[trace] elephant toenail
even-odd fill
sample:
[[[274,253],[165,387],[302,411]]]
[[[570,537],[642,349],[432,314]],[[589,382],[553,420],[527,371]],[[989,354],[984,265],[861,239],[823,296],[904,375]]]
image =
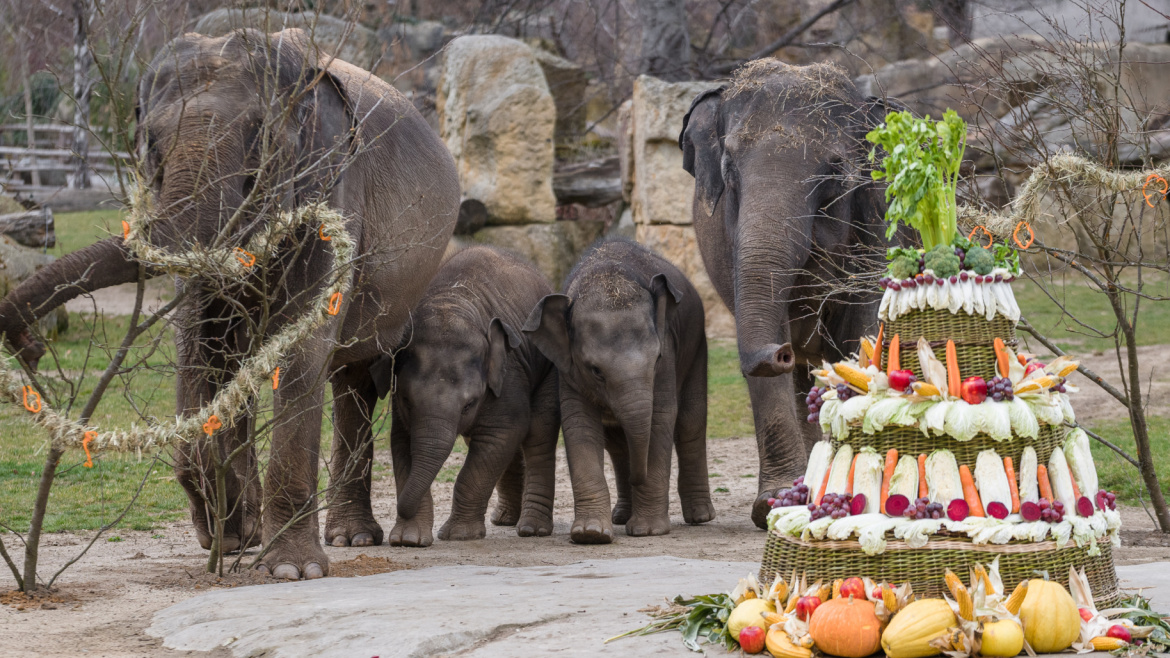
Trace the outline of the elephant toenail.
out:
[[[339,535],[334,537],[330,544],[334,547],[345,547],[349,545],[349,543],[343,535]]]
[[[304,577],[306,580],[311,579],[315,579],[324,577],[324,573],[322,567],[317,563],[309,563],[304,570]]]
[[[352,537],[351,546],[372,546],[374,542],[371,533],[357,533]]]
[[[269,575],[270,571],[267,565],[261,564],[256,567],[257,571],[265,575]]]
[[[285,563],[276,566],[273,570],[272,575],[277,578],[289,580],[296,580],[300,578],[300,570],[294,565]]]

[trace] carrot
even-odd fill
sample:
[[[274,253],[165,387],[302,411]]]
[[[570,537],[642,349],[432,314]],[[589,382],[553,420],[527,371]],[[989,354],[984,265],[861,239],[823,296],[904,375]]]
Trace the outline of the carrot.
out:
[[[853,487],[856,461],[860,453],[854,455],[847,477],[847,488],[845,493],[849,494],[853,494]]]
[[[928,488],[925,473],[925,466],[927,458],[927,454],[920,454],[917,459],[918,463],[918,497],[923,498],[928,496]]]
[[[1039,491],[1042,498],[1048,499],[1051,503],[1053,499],[1053,494],[1051,485],[1046,466],[1041,464],[1037,466],[1037,474]]]
[[[948,394],[952,397],[960,397],[961,391],[961,377],[958,364],[956,348],[953,340],[948,340],[946,347],[946,366],[948,377]]]
[[[1000,376],[1006,378],[1009,376],[1009,359],[1004,342],[1000,337],[995,337],[993,344],[997,360],[998,371]]]
[[[974,483],[970,468],[965,464],[960,467],[960,476],[964,497],[970,509],[971,516],[980,517],[985,517],[985,512],[977,490]]]
[[[1077,484],[1076,479],[1070,471],[1069,475],[1073,491],[1074,501],[1078,501],[1081,497],[1081,493]]]
[[[821,485],[814,501],[815,504],[819,505],[826,492],[827,486],[831,472],[831,468],[825,470],[826,472],[823,481]]]
[[[887,358],[887,374],[889,374],[900,369],[900,336],[896,333],[892,339]]]
[[[1004,463],[1005,471],[1009,482],[1009,486],[1011,497],[1011,512],[1015,513],[1019,512],[1020,502],[1018,489],[1017,478],[1011,457],[1004,457]]]
[[[1019,365],[1026,366],[1027,364],[1027,360],[1026,356],[1022,353],[1021,353],[1017,355],[1017,361],[1021,364]]]
[[[890,449],[887,453],[884,466],[883,477],[880,493],[880,511],[885,514],[886,501],[889,496],[890,483],[895,470],[898,459],[898,451],[895,449]]]
[[[876,339],[874,348],[873,363],[881,370],[881,362],[882,354],[884,349],[883,344],[884,324],[879,324],[879,330]]]

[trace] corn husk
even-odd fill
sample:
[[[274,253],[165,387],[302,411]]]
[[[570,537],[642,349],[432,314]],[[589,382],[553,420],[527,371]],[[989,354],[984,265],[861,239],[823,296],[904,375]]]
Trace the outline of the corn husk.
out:
[[[811,494],[809,498],[815,497],[828,469],[830,468],[833,457],[833,450],[831,441],[824,440],[816,443],[810,453],[803,482],[807,485]]]
[[[1019,479],[1018,488],[1021,502],[1038,502],[1040,498],[1037,475],[1038,457],[1034,447],[1028,446],[1023,451],[1017,473]]]
[[[925,469],[930,501],[946,505],[958,498],[963,498],[962,486],[957,463],[954,454],[948,450],[935,450],[926,460]]]
[[[1002,458],[993,450],[986,450],[979,453],[977,457],[974,473],[974,481],[985,510],[988,505],[993,502],[1001,502],[1010,512],[1011,508],[1011,495],[1008,480]]]
[[[866,447],[861,449],[857,456],[854,471],[854,478],[853,495],[860,493],[866,495],[866,506],[863,514],[876,513],[880,511],[880,495],[883,476],[883,460],[873,448]]]
[[[826,493],[845,493],[848,483],[848,473],[852,463],[853,457],[853,449],[847,443],[838,449],[833,459],[829,477],[828,484],[825,490]]]
[[[909,455],[903,455],[898,461],[893,475],[890,482],[889,495],[899,494],[907,497],[911,502],[917,498],[918,486],[918,471],[916,457]]]
[[[1073,492],[1071,472],[1062,448],[1058,447],[1053,450],[1049,460],[1048,473],[1052,487],[1054,497],[1064,504],[1066,515],[1076,515],[1076,499]]]
[[[928,342],[924,337],[920,337],[917,346],[917,354],[919,358],[920,365],[923,370],[925,382],[936,387],[945,399],[948,395],[954,395],[958,393],[948,391],[948,381],[946,368],[935,355]]]
[[[1071,431],[1064,443],[1064,449],[1066,460],[1082,494],[1086,496],[1093,497],[1099,489],[1099,483],[1094,461],[1091,452],[1088,436],[1082,429],[1078,428]]]

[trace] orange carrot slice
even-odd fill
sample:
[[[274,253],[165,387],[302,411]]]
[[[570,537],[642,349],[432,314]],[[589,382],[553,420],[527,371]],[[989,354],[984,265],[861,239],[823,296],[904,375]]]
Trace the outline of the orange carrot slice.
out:
[[[960,467],[960,476],[964,498],[970,509],[971,516],[980,517],[985,517],[986,515],[972,476],[970,469],[966,464]]]
[[[860,453],[854,455],[847,477],[846,494],[853,494],[853,489],[854,478],[856,463],[857,459]]]
[[[961,391],[961,378],[958,365],[956,348],[953,340],[948,340],[946,347],[946,366],[948,378],[948,394],[952,397],[960,397]]]
[[[925,473],[925,466],[927,458],[927,454],[920,454],[917,459],[918,465],[918,498],[928,497],[928,488]]]
[[[1004,457],[1004,463],[1005,471],[1008,479],[1011,498],[1011,513],[1019,513],[1020,502],[1017,478],[1011,457]]]
[[[823,481],[819,488],[818,492],[814,501],[815,504],[819,505],[826,492],[827,486],[832,468],[827,468]]]
[[[1010,364],[1009,359],[1004,342],[1000,337],[995,337],[993,344],[997,360],[997,369],[1000,376],[1006,378],[1009,376],[1009,368]]]
[[[887,374],[889,374],[900,369],[900,336],[896,333],[891,341],[887,359]]]
[[[1053,499],[1053,494],[1051,484],[1046,466],[1041,464],[1037,466],[1037,474],[1039,491],[1042,498],[1048,499],[1051,503]]]
[[[884,324],[879,324],[879,328],[874,347],[874,354],[872,360],[873,364],[877,366],[880,371],[881,367],[883,348]]]
[[[883,477],[880,493],[880,510],[883,514],[886,513],[886,502],[889,496],[890,483],[895,470],[898,459],[898,451],[895,449],[890,449],[887,453],[884,466]]]

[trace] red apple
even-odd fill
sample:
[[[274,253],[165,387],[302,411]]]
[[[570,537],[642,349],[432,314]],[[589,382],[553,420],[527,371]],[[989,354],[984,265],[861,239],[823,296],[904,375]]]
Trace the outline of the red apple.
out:
[[[909,386],[914,377],[912,371],[906,370],[895,370],[888,375],[888,379],[890,387],[899,392],[905,391]]]
[[[821,604],[820,598],[816,596],[804,596],[798,599],[795,609],[797,619],[804,621],[808,621],[817,607]]]
[[[1038,361],[1032,361],[1026,365],[1025,371],[1025,375],[1031,374],[1035,370],[1044,368],[1046,365]]]
[[[1132,636],[1129,630],[1125,626],[1119,625],[1113,625],[1108,630],[1106,634],[1109,637],[1116,638],[1128,643],[1132,642]]]
[[[988,389],[986,381],[981,377],[975,376],[963,380],[961,386],[961,397],[969,404],[978,404],[983,402],[987,397],[987,393]]]
[[[765,647],[765,637],[766,635],[765,630],[757,626],[747,626],[740,631],[739,639],[739,643],[744,652],[750,654],[759,654]]]
[[[853,598],[857,600],[861,600],[865,599],[864,583],[861,578],[855,577],[851,577],[844,580],[841,586],[839,596],[844,599]]]
[[[1088,622],[1092,620],[1093,614],[1091,610],[1084,608],[1080,608],[1078,609],[1080,616],[1084,622]]]

